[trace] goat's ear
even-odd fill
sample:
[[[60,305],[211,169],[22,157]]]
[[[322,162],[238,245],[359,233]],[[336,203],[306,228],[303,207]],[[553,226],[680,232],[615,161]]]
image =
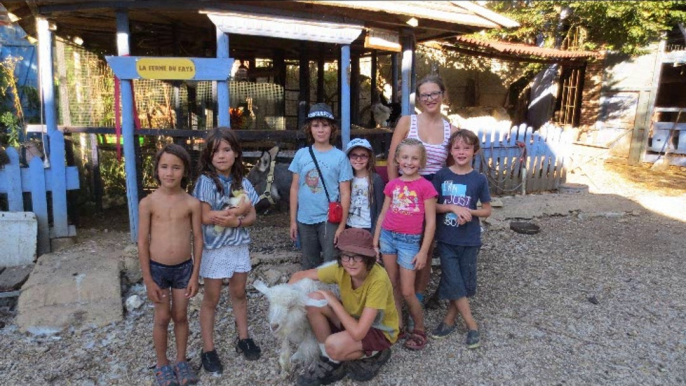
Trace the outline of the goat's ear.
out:
[[[266,285],[266,284],[259,280],[256,280],[253,285],[255,289],[256,289],[263,294],[267,296],[269,295],[270,290]]]
[[[318,307],[320,308],[326,306],[328,303],[328,301],[324,299],[315,299],[311,298],[308,296],[306,302],[305,300],[305,305],[308,306],[314,307]]]
[[[272,160],[276,159],[276,157],[279,151],[279,146],[274,146],[273,148],[269,150],[269,154],[270,154]]]

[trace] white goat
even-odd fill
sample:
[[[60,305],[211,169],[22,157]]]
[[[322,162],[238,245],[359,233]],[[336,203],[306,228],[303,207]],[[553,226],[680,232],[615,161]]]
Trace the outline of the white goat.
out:
[[[324,288],[330,289],[325,284],[308,279],[304,279],[292,284],[280,284],[269,288],[259,280],[254,283],[254,287],[266,296],[270,303],[268,320],[271,332],[281,341],[281,347],[279,359],[279,365],[284,372],[283,376],[287,376],[291,369],[293,364],[300,364],[307,366],[319,357],[320,353],[319,345],[307,319],[306,306],[322,307],[327,305],[327,301],[309,298],[308,294]],[[297,346],[296,352],[291,357],[291,342]]]

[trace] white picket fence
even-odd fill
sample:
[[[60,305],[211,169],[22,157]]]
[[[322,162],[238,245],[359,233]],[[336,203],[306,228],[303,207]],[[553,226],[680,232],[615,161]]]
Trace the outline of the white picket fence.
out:
[[[566,179],[565,159],[572,142],[570,136],[561,128],[551,125],[545,125],[536,131],[531,127],[525,124],[511,127],[506,123],[500,125],[494,125],[487,128],[469,129],[477,134],[481,141],[482,150],[475,159],[474,168],[488,177],[491,194],[496,195],[518,194],[524,192],[529,193],[556,190]]]

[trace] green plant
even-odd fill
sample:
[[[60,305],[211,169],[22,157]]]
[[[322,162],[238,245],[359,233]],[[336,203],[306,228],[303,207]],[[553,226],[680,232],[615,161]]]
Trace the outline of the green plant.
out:
[[[22,129],[22,127],[16,115],[9,111],[7,111],[0,115],[0,122],[4,127],[6,132],[5,137],[2,142],[3,144],[17,148],[20,146],[19,135]]]

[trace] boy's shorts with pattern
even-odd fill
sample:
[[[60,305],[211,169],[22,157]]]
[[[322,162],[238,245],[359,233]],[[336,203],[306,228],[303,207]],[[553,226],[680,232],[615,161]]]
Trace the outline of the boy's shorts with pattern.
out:
[[[175,289],[186,289],[193,272],[193,262],[191,258],[186,261],[175,265],[168,265],[150,260],[150,271],[153,281],[158,285],[160,289],[166,289],[170,288]]]
[[[234,246],[230,245],[214,249],[204,249],[201,261],[200,272],[200,277],[211,279],[218,279],[231,278],[236,273],[245,273],[250,272],[251,267],[248,244]]]
[[[395,232],[384,229],[381,230],[379,244],[380,242],[380,252],[385,255],[397,255],[397,261],[400,266],[408,270],[414,270],[415,268],[412,261],[419,251],[422,235],[420,234],[414,235]]]
[[[465,297],[471,297],[476,294],[477,276],[477,258],[480,248],[477,246],[457,246],[439,242],[437,249],[440,257],[441,265],[441,277],[438,290],[440,299],[455,300]]]

